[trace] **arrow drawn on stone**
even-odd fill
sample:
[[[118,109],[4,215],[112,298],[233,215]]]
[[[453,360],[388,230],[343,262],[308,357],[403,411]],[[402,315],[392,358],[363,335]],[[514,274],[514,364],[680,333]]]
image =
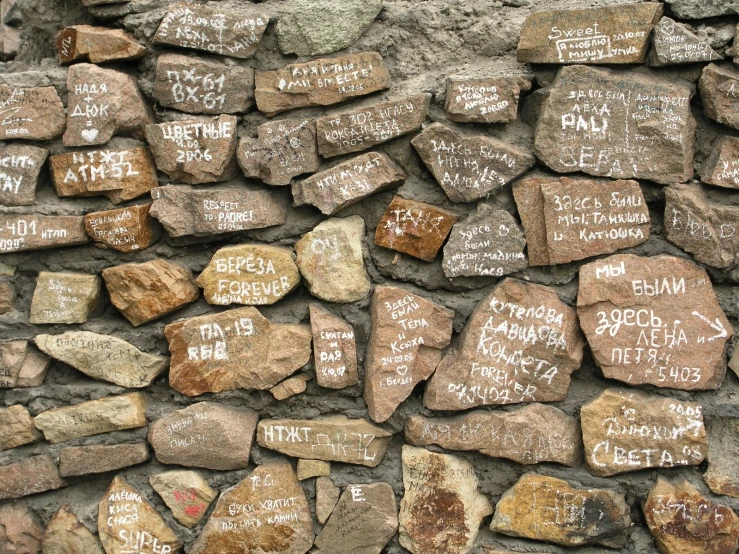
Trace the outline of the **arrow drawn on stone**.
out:
[[[724,338],[728,336],[728,332],[719,319],[720,318],[716,318],[713,322],[709,319],[697,311],[693,311],[691,314],[699,318],[709,325],[713,330],[717,331],[717,334],[707,339],[709,342],[720,338]]]

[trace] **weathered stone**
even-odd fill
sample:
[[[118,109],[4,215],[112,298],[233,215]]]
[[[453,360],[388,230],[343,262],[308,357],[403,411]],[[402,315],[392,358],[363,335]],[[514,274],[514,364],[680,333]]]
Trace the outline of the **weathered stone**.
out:
[[[703,475],[704,481],[715,494],[725,495],[739,499],[739,458],[733,454],[739,446],[739,418],[727,417],[712,417],[705,423],[709,446],[707,455],[708,469]]]
[[[16,294],[15,289],[12,284],[4,281],[0,281],[0,316],[14,311],[14,305],[16,298]]]
[[[174,3],[169,5],[168,11],[162,20],[153,38],[154,44],[163,44],[198,50],[236,58],[249,58],[254,55],[269,21],[269,16],[252,10],[226,9],[200,5]]]
[[[43,529],[25,504],[16,502],[0,505],[0,551],[10,554],[40,554],[42,550]]]
[[[15,499],[25,496],[61,488],[67,485],[60,477],[57,466],[52,458],[48,455],[40,455],[22,459],[21,461],[8,465],[0,466],[0,500]]]
[[[625,540],[624,532],[631,526],[630,509],[623,495],[604,489],[576,489],[563,480],[526,472],[501,498],[497,505],[490,529],[496,532],[506,535],[550,542],[568,547],[595,544],[617,548],[624,546]]]
[[[398,530],[398,515],[394,492],[388,483],[380,482],[370,484],[348,485],[341,496],[333,512],[315,541],[316,554],[344,554],[348,552],[361,552],[365,554],[379,554]]]
[[[316,121],[318,152],[325,158],[365,150],[393,139],[420,129],[427,116],[431,94],[425,93],[396,100],[388,101],[322,117]]]
[[[635,246],[648,240],[650,233],[650,220],[648,208],[640,187],[636,181],[626,180],[615,181],[542,177],[531,177],[520,180],[513,185],[513,193],[524,228],[528,247],[529,264],[533,266],[552,265],[570,262]]]
[[[62,448],[60,455],[60,464],[59,469],[61,477],[77,476],[115,471],[123,468],[142,463],[150,459],[149,449],[145,443],[131,444],[97,445],[69,447]]]
[[[643,507],[646,523],[655,539],[658,549],[665,554],[701,554],[705,553],[728,554],[735,552],[739,546],[739,518],[729,506],[715,503],[705,497],[683,477],[672,483],[659,476]]]
[[[526,269],[528,264],[524,250],[526,243],[522,229],[514,218],[509,213],[486,204],[478,204],[477,211],[462,222],[456,223],[451,231],[449,239],[444,247],[442,269],[447,278],[481,276],[502,276]]]
[[[168,527],[157,511],[140,492],[120,476],[116,476],[100,502],[97,521],[99,537],[107,554],[126,554],[131,552],[131,548],[142,549],[144,544],[154,552],[173,554],[180,551],[182,543],[175,533]]]
[[[595,361],[607,378],[619,380],[633,386],[643,384],[687,390],[717,389],[723,381],[726,371],[725,343],[733,336],[733,329],[719,305],[706,271],[692,262],[672,256],[643,257],[623,254],[609,257],[581,266],[579,274],[578,316]]]
[[[0,253],[6,253],[31,250],[36,250],[74,246],[89,243],[89,238],[84,230],[84,216],[62,216],[27,214],[19,215],[7,214],[3,216],[4,225],[0,227]]]
[[[366,370],[364,396],[370,418],[379,423],[390,418],[398,407],[411,393],[417,384],[427,379],[433,373],[442,357],[441,350],[450,344],[455,312],[400,288],[387,285],[376,286],[372,299],[371,310],[372,328],[365,363]]]
[[[384,0],[349,0],[338,2],[331,0],[293,0],[282,8],[276,27],[279,47],[283,54],[296,54],[300,56],[311,56],[327,54],[349,47],[366,31],[382,9]]]
[[[371,291],[371,283],[364,264],[362,249],[362,243],[365,233],[364,219],[357,215],[344,218],[332,218],[322,222],[311,231],[307,233],[295,244],[296,262],[309,290],[312,295],[327,301],[337,303],[352,303],[367,297]]]
[[[30,308],[29,321],[33,324],[75,324],[84,323],[102,307],[102,279],[97,275],[77,273],[53,272],[40,271],[38,275]]]
[[[119,4],[128,2],[130,0],[81,0],[82,5],[86,7],[90,7],[101,6],[112,4]]]
[[[713,63],[704,67],[698,83],[703,109],[706,116],[732,128],[739,129],[739,69],[728,65],[718,65]]]
[[[738,377],[739,375],[739,348],[735,348],[733,353],[729,361],[728,366]]]
[[[29,347],[29,341],[22,340],[0,343],[0,389],[9,388],[38,386],[42,384],[50,362],[50,358],[34,349]]]
[[[106,144],[115,134],[131,135],[136,138],[143,138],[145,125],[153,123],[151,111],[140,92],[135,78],[123,72],[101,68],[93,64],[81,63],[69,67],[67,78],[68,101],[67,124],[63,137],[63,144],[68,147],[73,146],[85,146]]]
[[[570,376],[581,364],[584,345],[575,311],[560,300],[555,290],[544,286],[506,278],[475,308],[462,334],[459,348],[447,353],[427,385],[423,405],[432,410],[461,410],[483,405],[495,405],[528,402],[549,402],[565,400],[570,384]]]
[[[274,324],[253,307],[245,307],[183,320],[167,325],[164,332],[169,344],[171,359],[169,381],[171,387],[187,396],[194,396],[208,392],[219,392],[241,388],[262,390],[269,389],[305,365],[310,359],[311,334],[307,326]]]
[[[176,54],[168,53],[158,56],[152,94],[153,98],[161,105],[189,113],[215,114],[246,112],[253,106],[253,92],[254,72],[252,68],[241,66],[230,66],[219,62]]]
[[[301,481],[315,477],[330,476],[331,472],[331,466],[330,462],[319,460],[299,459],[297,465],[297,478]]]
[[[138,326],[166,315],[196,300],[199,295],[199,290],[193,279],[192,272],[186,267],[161,259],[155,259],[147,262],[123,264],[103,269],[102,275],[112,303],[134,327]]]
[[[457,122],[501,123],[515,120],[517,116],[520,91],[528,91],[531,87],[531,80],[521,77],[489,77],[483,78],[449,77],[447,81],[446,92],[446,99],[444,110],[449,120]]]
[[[332,215],[347,207],[352,205],[373,194],[399,186],[407,176],[403,169],[384,153],[370,152],[356,157],[341,163],[301,181],[294,181],[291,187],[295,206],[310,204],[319,209],[323,214]]]
[[[400,545],[413,554],[424,554],[434,552],[443,552],[447,554],[467,554],[472,550],[482,519],[493,513],[493,508],[485,496],[478,492],[478,480],[473,466],[470,462],[450,455],[434,453],[425,449],[403,445],[402,452],[403,481],[405,492],[400,505]]]
[[[149,481],[152,487],[160,496],[172,512],[173,516],[183,525],[189,528],[196,526],[204,516],[211,503],[219,493],[210,487],[207,481],[196,472],[187,470],[175,470],[150,476]]]
[[[7,84],[0,84],[0,105],[12,112],[12,118],[7,119],[7,124],[0,126],[0,140],[15,140],[19,139],[30,140],[49,140],[58,137],[64,132],[66,121],[65,109],[54,86],[47,86],[23,88],[11,86]]]
[[[702,415],[702,408],[699,404],[679,401],[659,396],[651,396],[641,391],[608,389],[581,408],[581,421],[586,463],[591,473],[600,476],[606,476],[653,467],[664,468],[685,465],[699,465],[707,455],[708,447]]]
[[[160,234],[154,226],[153,221],[149,214],[152,204],[148,203],[112,210],[90,213],[85,216],[85,227],[88,234],[94,241],[121,252],[132,252],[144,249],[156,241]]]
[[[695,121],[690,111],[690,101],[693,91],[688,83],[667,80],[654,75],[619,71],[576,65],[561,68],[542,107],[535,133],[534,151],[538,159],[556,172],[563,173],[581,171],[591,175],[612,177],[618,179],[641,178],[664,184],[688,181],[693,175],[693,158],[695,146]],[[602,91],[602,96],[592,99],[587,97],[587,90]]]
[[[354,97],[366,95],[390,87],[390,76],[382,57],[377,52],[361,52],[330,58],[322,58],[303,63],[291,64],[274,71],[255,71],[255,97],[258,109],[269,116],[293,109],[314,106],[324,106],[342,102]]]
[[[0,451],[14,448],[20,446],[37,442],[41,440],[43,436],[36,428],[33,424],[32,418],[26,408],[20,405],[14,405],[6,408],[0,408]]]
[[[276,400],[281,401],[305,392],[307,386],[307,382],[312,378],[310,374],[304,373],[286,379],[268,390]]]
[[[292,178],[307,173],[312,173],[318,170],[320,166],[316,136],[316,122],[312,120],[298,119],[283,119],[264,123],[257,128],[258,138],[245,137],[239,140],[237,152],[237,161],[246,177],[259,179],[270,185],[289,185]]]
[[[95,64],[116,61],[134,60],[143,57],[147,49],[142,45],[130,34],[122,30],[86,25],[77,25],[64,28],[56,37],[56,46],[59,52],[60,63],[69,63],[75,61],[85,61]]]
[[[97,538],[79,520],[69,505],[63,505],[52,517],[43,536],[43,554],[105,554]]]
[[[197,285],[202,288],[206,301],[211,304],[222,305],[236,304],[255,305],[273,304],[284,297],[300,284],[300,274],[290,249],[276,246],[253,244],[244,244],[224,247],[218,250],[196,280]]]
[[[566,64],[577,63],[600,64],[620,64],[643,63],[646,58],[650,35],[663,13],[663,4],[656,2],[647,2],[586,9],[537,11],[528,16],[521,30],[517,53],[518,61],[528,63],[551,63]]]
[[[534,156],[528,152],[486,135],[465,134],[439,123],[433,123],[410,141],[412,145],[452,202],[471,202],[490,195],[527,171],[535,162]]]
[[[161,222],[170,237],[191,236],[207,236],[284,224],[287,218],[287,206],[285,202],[268,191],[237,188],[213,189],[202,190],[186,186],[162,186],[152,191],[153,203],[149,214]]]
[[[238,168],[235,159],[237,140],[236,130],[237,117],[229,115],[221,115],[209,121],[197,120],[176,121],[147,126],[145,130],[147,142],[151,148],[158,169],[168,174],[172,179],[189,184],[197,184],[227,181],[235,176]]]
[[[410,415],[406,420],[404,431],[406,441],[415,446],[437,445],[447,450],[478,451],[488,456],[509,459],[524,465],[553,462],[572,467],[578,466],[581,462],[583,453],[580,426],[577,421],[557,408],[541,404],[531,404],[515,411],[502,412],[473,411],[455,418],[427,418],[417,414]]]
[[[298,481],[290,464],[284,461],[265,463],[256,468],[250,475],[235,486],[223,491],[208,521],[188,554],[205,554],[217,552],[259,552],[263,554],[304,554],[311,548],[313,541],[313,525],[309,507],[303,488]]]
[[[715,61],[724,58],[712,49],[708,40],[700,38],[684,25],[668,17],[663,17],[655,27],[652,42],[652,48],[649,54],[648,60],[649,66],[660,67],[681,64]]]
[[[317,384],[323,388],[340,389],[358,384],[357,356],[355,335],[353,327],[345,321],[317,304],[311,303],[309,308],[310,312],[310,320],[313,343],[314,362]]]
[[[70,152],[54,155],[49,158],[52,181],[58,197],[78,196],[105,196],[115,204],[130,200],[145,194],[158,185],[157,175],[155,165],[148,148],[142,146],[121,150],[95,150],[83,152]]]
[[[264,419],[259,422],[257,430],[257,440],[259,445],[292,457],[332,461],[375,467],[380,464],[385,455],[392,434],[362,419],[350,419],[343,415],[332,415],[309,420],[289,419]]]
[[[703,182],[714,185],[732,189],[739,189],[739,137],[721,136],[714,142],[710,156],[702,163],[700,170],[700,177]]]
[[[665,0],[672,12],[680,19],[700,19],[724,15],[734,15],[739,13],[739,3],[735,0]]]
[[[35,201],[35,193],[39,174],[49,152],[45,149],[28,145],[10,144],[0,149],[0,205],[9,206],[18,206],[33,205]]]
[[[332,513],[339,499],[340,494],[340,490],[329,477],[319,477],[316,481],[316,517],[321,526],[326,522]]]
[[[52,443],[57,443],[98,434],[137,428],[146,426],[146,400],[142,393],[131,393],[126,395],[113,396],[49,410],[41,413],[34,418],[34,425],[44,433],[45,439]]]
[[[51,361],[49,356],[33,348],[29,348],[21,366],[16,387],[33,387],[42,386]]]

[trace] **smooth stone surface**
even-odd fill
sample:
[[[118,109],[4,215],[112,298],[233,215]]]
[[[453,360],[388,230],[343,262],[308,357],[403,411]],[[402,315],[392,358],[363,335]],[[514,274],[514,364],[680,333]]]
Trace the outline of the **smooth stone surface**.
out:
[[[76,25],[65,28],[57,34],[55,42],[59,55],[60,63],[64,64],[76,61],[85,61],[95,64],[113,61],[126,61],[140,59],[146,52],[146,48],[142,45],[130,34],[122,30],[86,25]]]
[[[698,84],[704,113],[709,118],[735,129],[739,129],[739,69],[729,64],[719,65],[712,63],[704,67]]]
[[[20,446],[37,442],[43,439],[43,435],[33,424],[33,419],[28,411],[24,406],[18,405],[13,405],[6,408],[0,408],[0,451],[7,450]]]
[[[708,40],[702,39],[696,35],[686,26],[668,17],[663,17],[655,27],[652,39],[652,48],[649,54],[648,61],[649,66],[658,67],[703,62],[708,62],[724,58],[712,49]]]
[[[301,481],[315,477],[330,476],[331,472],[331,466],[330,462],[320,460],[304,459],[299,459],[297,465],[297,478]]]
[[[14,116],[8,125],[3,125],[0,129],[0,140],[49,140],[61,136],[66,126],[66,118],[65,109],[54,86],[24,87],[16,87],[5,84],[0,84],[0,104],[14,112]]]
[[[64,216],[28,214],[20,215],[12,215],[8,214],[3,217],[5,225],[0,228],[0,253],[4,253],[65,247],[86,244],[90,240],[85,231],[83,216]]]
[[[10,144],[0,149],[0,205],[7,206],[26,206],[35,204],[35,195],[39,174],[48,155],[48,151],[46,149],[28,145]]]
[[[63,505],[52,517],[43,535],[43,554],[105,554],[96,536],[83,524],[79,520],[69,505]]]
[[[208,482],[197,472],[186,470],[174,470],[150,476],[149,483],[170,509],[177,521],[186,527],[193,528],[201,521],[212,501],[218,496],[218,492],[209,486]]]
[[[59,471],[62,477],[77,476],[115,471],[123,468],[142,463],[150,459],[149,449],[146,443],[131,444],[98,445],[67,447],[61,448]]]
[[[0,466],[0,500],[16,499],[21,497],[58,489],[67,485],[60,477],[57,466],[51,456],[45,454],[36,456],[26,457],[15,463]]]
[[[155,226],[149,214],[152,203],[148,203],[110,210],[88,213],[85,217],[85,227],[88,234],[95,242],[121,252],[134,252],[147,248],[158,239],[161,234],[160,230]]]
[[[739,137],[721,136],[714,143],[710,154],[701,165],[700,170],[700,179],[705,183],[721,187],[733,189],[739,189]]]
[[[356,342],[354,329],[349,323],[317,304],[311,303],[309,307],[311,328],[313,343],[314,366],[318,385],[325,388],[340,389],[358,384],[358,379]]]
[[[80,324],[85,322],[99,311],[103,302],[101,278],[97,275],[78,273],[41,271],[38,275],[30,307],[29,320],[31,324]]]
[[[446,97],[444,111],[449,121],[462,122],[491,123],[503,123],[515,120],[517,117],[520,92],[530,90],[532,84],[529,79],[522,77],[486,77],[476,78],[453,76],[447,78]]]
[[[708,469],[703,475],[703,479],[713,493],[732,497],[739,498],[739,458],[733,454],[739,447],[739,418],[727,417],[712,417],[705,423],[709,446],[707,455]]]
[[[313,377],[307,373],[303,373],[287,378],[268,390],[278,402],[305,392],[307,388],[307,382]]]
[[[42,552],[42,542],[44,531],[25,503],[16,502],[8,504],[0,505],[0,549],[10,554],[38,554]]]
[[[316,481],[316,518],[321,525],[325,523],[332,513],[339,499],[341,491],[333,482],[329,477],[319,477]]]

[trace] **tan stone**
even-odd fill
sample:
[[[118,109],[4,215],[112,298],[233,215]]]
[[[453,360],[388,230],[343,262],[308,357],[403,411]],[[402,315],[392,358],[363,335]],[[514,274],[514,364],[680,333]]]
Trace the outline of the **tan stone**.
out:
[[[44,531],[25,503],[15,502],[7,504],[0,505],[0,551],[10,554],[40,554],[42,550],[42,540]]]
[[[16,298],[16,294],[15,289],[12,284],[4,281],[0,281],[0,316],[11,312],[15,310],[14,306]]]
[[[145,462],[150,459],[150,452],[145,442],[135,444],[93,445],[85,446],[65,447],[61,449],[59,470],[61,477],[68,477],[109,472]]]
[[[91,317],[101,310],[103,301],[102,292],[102,279],[97,275],[62,272],[51,272],[41,271],[38,275],[30,309],[29,320],[31,324],[75,324],[84,323]]]
[[[392,416],[396,409],[411,393],[417,384],[427,379],[433,373],[442,357],[441,350],[450,344],[454,312],[404,289],[387,285],[376,286],[372,299],[371,310],[372,328],[365,363],[366,370],[364,396],[370,418],[377,422],[384,422]]]
[[[710,156],[702,163],[700,170],[700,177],[702,182],[718,186],[733,189],[739,189],[739,137],[721,136],[714,142]]]
[[[16,387],[36,387],[42,385],[49,368],[51,358],[47,355],[33,348],[29,348],[21,366]]]
[[[317,304],[311,303],[309,308],[310,312],[310,319],[313,342],[314,366],[318,385],[325,388],[340,389],[358,384],[357,358],[355,334],[352,326],[342,319]]]
[[[29,341],[22,340],[0,343],[0,388],[33,387],[42,384],[50,363],[50,358],[29,346]]]
[[[16,206],[33,205],[35,201],[35,195],[39,174],[49,153],[46,149],[28,145],[10,144],[0,149],[0,205],[9,206]]]
[[[276,400],[281,401],[305,392],[307,386],[307,382],[312,378],[310,374],[304,373],[285,379],[270,389],[270,392]]]
[[[33,424],[33,420],[28,411],[24,406],[18,405],[13,405],[6,408],[0,408],[0,451],[14,448],[20,446],[37,442],[41,440],[43,436],[36,428]]]
[[[0,466],[0,500],[15,499],[25,496],[61,488],[67,485],[60,477],[57,466],[50,455],[40,455],[24,458],[18,462],[12,464]]]
[[[155,227],[152,219],[149,214],[152,204],[148,203],[112,210],[88,213],[85,217],[85,227],[89,236],[96,242],[122,252],[132,252],[145,249],[158,239],[160,233]]]
[[[194,396],[208,392],[219,392],[241,388],[262,390],[269,389],[309,362],[311,334],[307,326],[275,324],[263,316],[256,308],[246,307],[182,320],[166,326],[164,332],[168,341],[171,355],[169,382],[172,388],[188,396]]]
[[[711,48],[709,40],[700,38],[686,26],[668,17],[663,17],[654,28],[654,34],[652,38],[652,48],[649,54],[648,61],[649,65],[655,67],[661,67],[679,64],[687,64],[701,62],[708,62],[724,58]]]
[[[255,96],[258,109],[269,116],[291,109],[313,106],[324,106],[342,102],[354,97],[366,95],[390,87],[390,76],[382,57],[377,52],[360,52],[329,58],[322,58],[302,63],[291,64],[274,71],[255,71]]]
[[[79,520],[69,505],[63,505],[52,517],[43,536],[43,554],[105,554],[97,538]]]
[[[506,278],[473,311],[461,336],[459,346],[446,354],[426,388],[423,405],[432,410],[460,410],[485,405],[495,405],[526,402],[551,402],[565,399],[570,385],[570,375],[581,366],[584,345],[575,311],[560,300],[555,290],[544,286]]]
[[[293,181],[292,188],[294,206],[313,205],[326,215],[333,215],[345,208],[352,205],[373,194],[399,186],[406,178],[406,172],[386,154],[377,152],[363,154],[329,168],[301,181]]]
[[[259,445],[292,457],[332,461],[375,467],[380,464],[387,450],[392,434],[362,419],[350,419],[343,415],[332,415],[309,420],[289,419],[264,419],[259,422],[257,430],[257,440]]]
[[[691,262],[672,256],[643,257],[622,253],[581,266],[579,275],[578,316],[595,361],[601,368],[605,377],[619,380],[633,386],[643,384],[686,390],[718,389],[726,373],[725,345],[733,334],[733,329],[718,303],[706,271]]]
[[[729,65],[718,65],[712,63],[704,67],[698,83],[703,110],[706,116],[718,122],[733,128],[739,128],[739,118],[737,114],[739,109],[739,99],[735,98],[736,93],[734,92],[739,85],[739,69]]]
[[[339,499],[340,494],[340,490],[329,477],[318,477],[316,481],[316,517],[319,523],[323,525],[328,519],[332,513]]]
[[[47,86],[23,88],[0,84],[0,105],[13,112],[13,116],[8,123],[0,128],[0,140],[49,140],[61,136],[65,128],[66,120],[65,109],[54,86]]]
[[[487,77],[479,78],[457,77],[448,77],[446,88],[446,99],[444,109],[446,116],[450,121],[461,122],[498,123],[513,121],[517,118],[520,91],[528,91],[531,87],[531,81],[523,77]]]
[[[134,60],[143,57],[147,49],[142,45],[130,34],[122,30],[86,25],[76,25],[64,28],[56,37],[56,46],[59,52],[60,63],[70,63],[76,61],[87,61],[94,64],[116,61]]]
[[[315,477],[330,476],[331,472],[331,466],[330,462],[320,460],[304,459],[299,459],[297,465],[297,478],[301,481]]]
[[[102,275],[112,303],[134,327],[138,326],[166,315],[196,300],[199,295],[199,291],[188,268],[162,259],[155,259],[147,262],[123,264],[104,269]]]
[[[404,494],[400,504],[400,544],[412,554],[425,554],[433,552],[443,552],[447,554],[466,554],[471,552],[482,520],[493,512],[493,508],[487,498],[478,491],[478,480],[473,466],[470,462],[450,455],[434,453],[425,449],[404,445],[402,449],[402,459]]]
[[[523,465],[537,464],[543,462],[553,462],[572,467],[580,465],[583,455],[580,426],[576,419],[551,406],[535,403],[511,412],[491,412],[476,410],[454,418],[429,418],[416,414],[409,415],[406,421],[404,431],[406,442],[415,446],[437,445],[447,450],[478,451],[488,456],[509,459]]]
[[[703,475],[703,480],[715,494],[724,495],[739,499],[739,458],[734,454],[739,446],[739,418],[727,417],[714,417],[709,419],[705,423],[709,446],[707,455],[708,469]]]
[[[124,395],[113,396],[48,410],[41,413],[34,418],[34,425],[44,433],[45,439],[52,443],[57,443],[98,434],[138,428],[147,426],[146,413],[147,402],[142,393],[132,393]]]
[[[4,224],[0,229],[0,253],[5,253],[56,248],[86,244],[89,240],[84,228],[84,216],[62,216],[29,214],[19,215],[7,215],[3,216]]]
[[[195,471],[181,470],[174,470],[150,476],[149,481],[152,487],[160,496],[172,512],[173,516],[185,527],[192,528],[201,521],[211,503],[219,493],[210,487],[207,481]]]

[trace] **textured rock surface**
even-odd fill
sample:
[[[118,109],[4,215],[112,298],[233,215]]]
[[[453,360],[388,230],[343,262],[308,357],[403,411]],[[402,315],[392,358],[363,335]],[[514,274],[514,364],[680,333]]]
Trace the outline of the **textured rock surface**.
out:
[[[0,104],[10,110],[13,117],[0,127],[0,139],[49,140],[59,136],[64,132],[66,119],[64,107],[55,88],[50,86],[30,87],[15,87],[2,83],[0,87]]]
[[[122,252],[132,252],[145,249],[158,239],[161,233],[155,226],[152,219],[149,215],[151,204],[141,204],[123,208],[90,213],[85,216],[85,227],[88,234],[95,242]]]
[[[0,343],[0,388],[33,387],[42,385],[50,362],[50,358],[34,349],[29,347],[29,341],[20,340]]]
[[[102,294],[102,281],[99,276],[79,273],[58,273],[41,271],[38,276],[31,304],[29,321],[34,324],[73,324],[84,323],[100,309],[103,301]]]
[[[90,242],[84,227],[84,216],[68,216],[36,215],[30,214],[28,215],[8,215],[3,217],[5,225],[0,228],[0,253],[6,253],[30,250],[37,250],[81,245]]]
[[[134,60],[143,57],[146,51],[145,47],[136,41],[132,35],[119,29],[112,29],[87,25],[75,25],[64,29],[55,38],[61,64],[77,61],[85,61],[95,64],[116,61]]]
[[[331,472],[331,466],[330,462],[318,460],[299,459],[297,465],[297,478],[301,481],[315,477],[330,476]]]
[[[0,506],[0,548],[9,553],[21,553],[36,554],[41,552],[44,531],[25,503],[13,503]]]
[[[723,452],[736,452],[739,447],[739,419],[731,417],[717,417],[706,421],[706,428],[709,446],[707,457],[708,463],[708,469],[703,475],[704,480],[713,493],[739,498],[739,459],[734,456],[725,456]]]
[[[27,444],[37,442],[44,437],[33,424],[33,420],[28,411],[25,407],[18,405],[14,405],[6,408],[0,408],[0,451],[10,449]]]
[[[152,487],[162,498],[171,511],[174,517],[183,525],[189,528],[196,526],[204,516],[209,506],[218,494],[196,471],[174,470],[150,476],[149,481]]]
[[[444,110],[449,120],[459,122],[498,123],[516,120],[517,115],[520,92],[531,89],[531,83],[528,79],[521,77],[486,77],[480,78],[448,77],[446,91],[446,99]]]
[[[136,444],[98,445],[67,447],[63,448],[60,453],[59,472],[62,477],[66,477],[86,475],[93,473],[103,473],[117,470],[144,462],[150,459],[149,449],[145,443]]]
[[[48,151],[42,148],[26,145],[11,144],[0,149],[0,205],[9,206],[20,206],[33,205],[35,201],[35,195],[39,174],[48,155]]]
[[[700,62],[708,62],[721,59],[723,57],[712,49],[708,40],[702,39],[697,36],[684,25],[668,17],[663,17],[655,27],[652,42],[653,46],[648,59],[649,65],[657,67]]]
[[[103,550],[98,540],[86,526],[81,523],[69,505],[64,505],[53,515],[43,535],[43,554],[103,554]]]
[[[329,477],[319,477],[316,481],[316,518],[322,525],[327,521],[334,509],[339,499],[341,491],[332,481]]]
[[[703,108],[706,116],[732,128],[739,128],[739,118],[737,111],[739,104],[737,89],[739,85],[739,70],[729,65],[722,65],[710,64],[703,69],[699,82],[699,87]]]
[[[25,496],[58,489],[67,485],[60,477],[56,463],[49,455],[40,455],[38,456],[28,457],[16,463],[0,466],[0,500],[15,499]]]
[[[332,389],[339,389],[358,384],[356,339],[353,327],[345,321],[313,302],[310,306],[310,320],[313,343],[313,351],[316,379],[319,386]]]
[[[287,378],[268,390],[276,400],[281,401],[305,392],[307,388],[307,382],[313,378],[309,373],[303,373]]]
[[[739,188],[739,138],[727,136],[721,136],[714,142],[711,153],[701,166],[700,171],[700,177],[702,182],[722,187],[733,189]]]

